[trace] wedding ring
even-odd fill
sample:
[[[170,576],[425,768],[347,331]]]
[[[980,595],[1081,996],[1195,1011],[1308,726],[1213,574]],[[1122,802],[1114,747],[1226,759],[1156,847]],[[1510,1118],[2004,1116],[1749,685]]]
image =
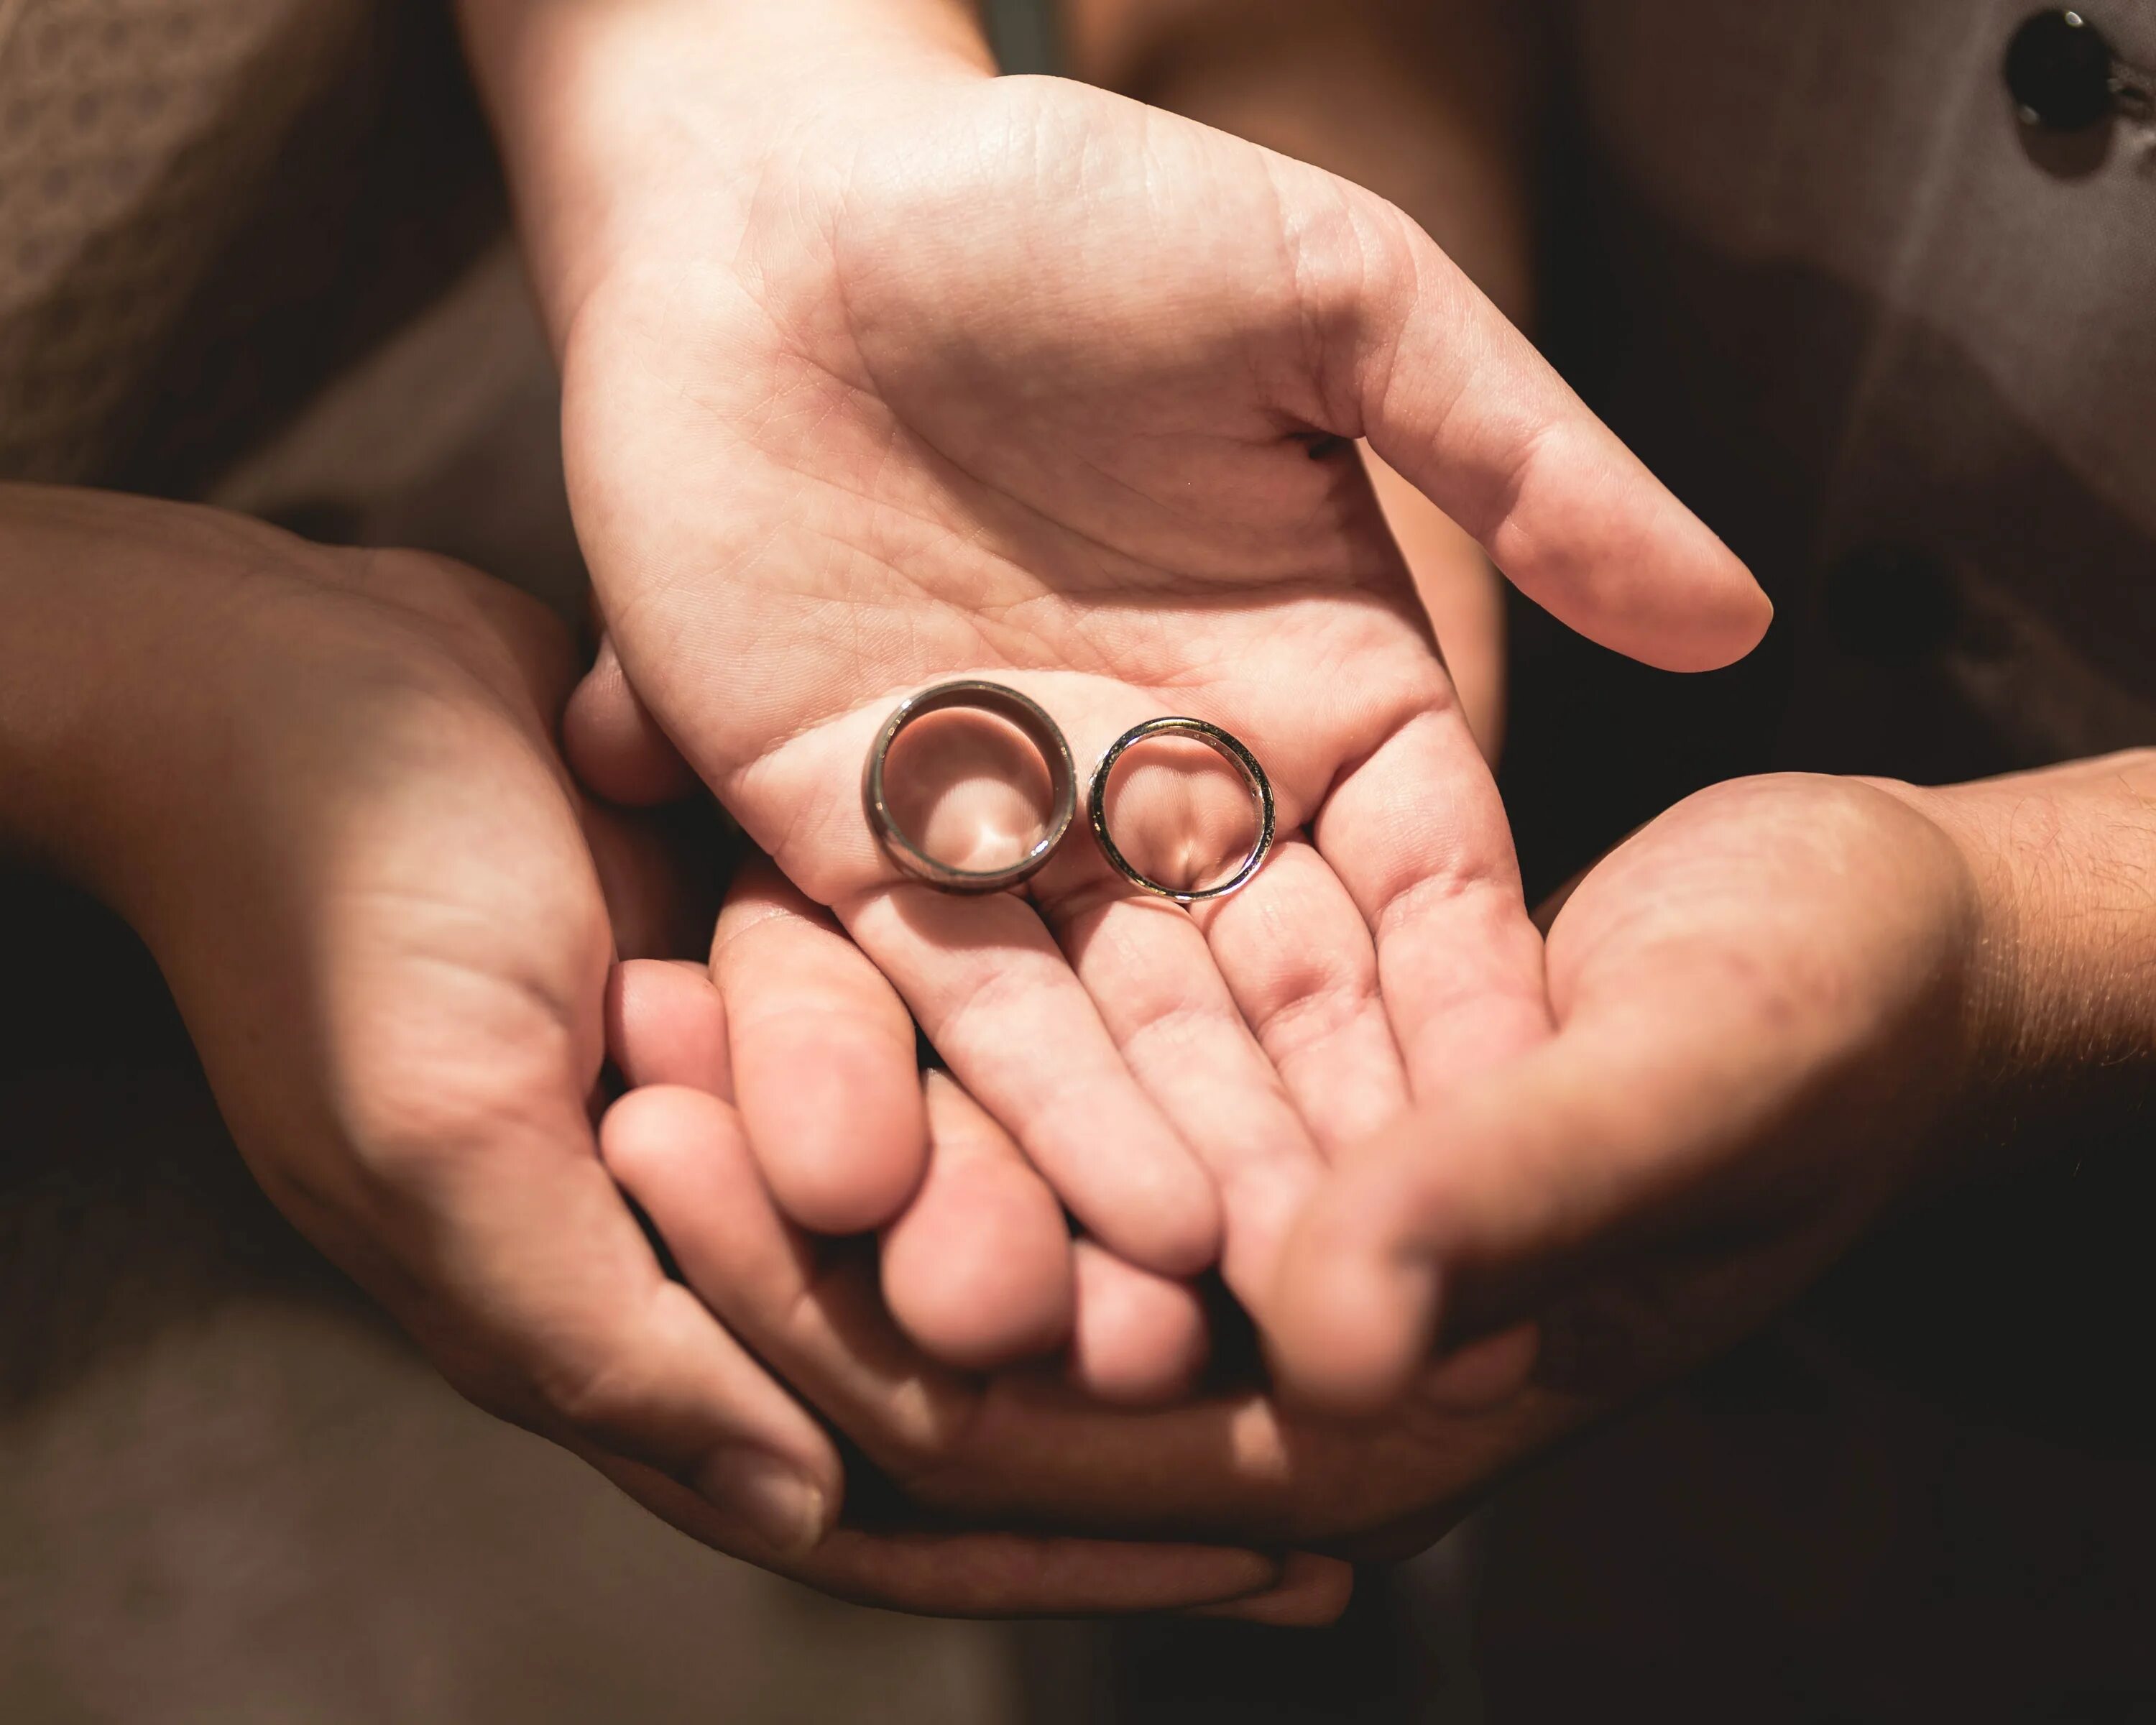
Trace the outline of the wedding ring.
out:
[[[867,757],[863,785],[864,805],[872,829],[891,859],[906,875],[947,892],[968,895],[993,893],[1019,885],[1040,868],[1066,834],[1075,815],[1075,768],[1070,749],[1060,729],[1041,706],[1014,689],[985,680],[962,680],[937,684],[907,697],[886,721]],[[912,722],[932,713],[960,708],[983,711],[1008,721],[1036,748],[1049,773],[1051,810],[1045,829],[1022,856],[1009,865],[991,870],[956,868],[930,855],[901,825],[890,806],[886,780],[888,757],[898,737]]]
[[[1223,897],[1246,885],[1261,866],[1274,844],[1276,806],[1269,778],[1253,753],[1232,733],[1207,721],[1187,716],[1163,716],[1135,726],[1113,742],[1095,768],[1090,785],[1090,817],[1095,835],[1108,862],[1126,879],[1143,891],[1185,906]],[[1123,753],[1137,743],[1163,735],[1190,737],[1205,745],[1237,768],[1244,780],[1259,819],[1258,833],[1247,856],[1224,881],[1202,889],[1176,888],[1155,879],[1134,866],[1118,847],[1110,830],[1106,806],[1111,774]]]

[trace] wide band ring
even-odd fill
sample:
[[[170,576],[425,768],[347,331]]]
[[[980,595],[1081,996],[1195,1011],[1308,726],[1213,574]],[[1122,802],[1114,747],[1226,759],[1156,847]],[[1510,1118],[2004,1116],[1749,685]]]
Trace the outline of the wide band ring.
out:
[[[1248,883],[1263,864],[1275,840],[1276,805],[1270,780],[1252,752],[1229,732],[1203,720],[1184,716],[1163,716],[1131,727],[1111,746],[1095,768],[1090,785],[1090,816],[1095,835],[1107,861],[1127,880],[1145,891],[1187,906],[1228,896]],[[1111,774],[1123,753],[1137,743],[1160,736],[1184,736],[1204,744],[1239,769],[1259,815],[1259,831],[1249,854],[1229,876],[1217,885],[1199,889],[1175,888],[1148,875],[1131,863],[1116,843],[1110,830],[1106,807]]]
[[[866,759],[863,789],[865,811],[878,839],[896,865],[907,875],[954,895],[988,894],[1019,885],[1039,870],[1060,844],[1075,818],[1076,798],[1075,765],[1069,744],[1060,727],[1041,706],[1012,688],[982,680],[959,680],[932,685],[906,698],[886,721]],[[1035,747],[1050,777],[1051,812],[1045,830],[1023,855],[1004,868],[984,870],[957,868],[930,855],[902,828],[890,807],[886,781],[888,755],[900,736],[913,721],[934,712],[962,708],[986,711],[1009,721]]]

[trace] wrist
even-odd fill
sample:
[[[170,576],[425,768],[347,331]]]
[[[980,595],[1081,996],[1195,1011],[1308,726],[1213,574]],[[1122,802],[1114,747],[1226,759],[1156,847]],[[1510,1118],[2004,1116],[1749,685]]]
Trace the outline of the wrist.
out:
[[[1953,842],[1966,862],[1974,901],[1975,970],[1980,978],[1979,1040],[1989,1091],[2014,1103],[2145,1088],[2156,1070],[2156,993],[2148,983],[2156,963],[2156,750],[2141,750],[2027,773],[1907,793]]]
[[[192,682],[201,667],[189,665],[187,608],[172,589],[184,583],[147,578],[141,549],[177,507],[85,491],[32,486],[0,486],[0,639],[13,649],[0,687],[0,846],[116,903],[125,897],[126,859],[146,848],[139,835],[145,790],[172,784],[157,757],[172,744],[181,716],[163,697],[173,681]],[[189,597],[213,609],[215,595],[197,588]],[[184,562],[184,532],[168,548]]]
[[[463,33],[506,162],[531,268],[557,356],[583,305],[599,283],[691,241],[706,255],[724,256],[774,167],[793,186],[823,164],[844,172],[846,136],[870,111],[937,80],[986,80],[995,69],[973,0],[459,0]]]

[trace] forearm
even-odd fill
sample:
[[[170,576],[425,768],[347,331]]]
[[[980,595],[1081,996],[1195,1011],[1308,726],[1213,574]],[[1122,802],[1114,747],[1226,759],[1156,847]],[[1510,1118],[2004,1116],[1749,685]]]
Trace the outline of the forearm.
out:
[[[821,131],[879,84],[906,75],[986,77],[994,69],[973,0],[457,0],[469,59],[491,116],[509,172],[530,265],[557,353],[590,287],[635,250],[639,234],[659,223],[726,222],[760,192],[782,196],[783,187],[762,182],[765,163],[798,168]]]
[[[2156,1086],[2156,749],[2146,749],[1912,795],[1957,841],[1969,860],[1978,910],[1987,1072],[2005,1087],[2009,1110],[2025,1105],[2032,1121],[2054,1117],[2056,1109],[2104,1114],[2144,1106]]]
[[[90,493],[40,487],[0,485],[0,850],[108,892],[125,781],[158,778],[145,759],[170,732],[159,711],[166,665],[187,655],[179,618],[164,614],[164,595],[108,544],[110,523],[159,506]]]

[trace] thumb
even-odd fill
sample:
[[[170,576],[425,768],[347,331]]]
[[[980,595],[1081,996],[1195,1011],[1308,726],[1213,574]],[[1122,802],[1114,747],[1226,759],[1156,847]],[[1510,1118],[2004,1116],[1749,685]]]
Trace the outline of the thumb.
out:
[[[1587,408],[1522,335],[1408,218],[1387,206],[1386,261],[1352,301],[1358,310],[1342,324],[1357,417],[1373,449],[1481,544],[1509,580],[1563,623],[1599,644],[1663,670],[1703,671],[1735,661],[1758,644],[1771,620],[1773,606],[1743,564]]]
[[[696,775],[628,680],[609,635],[601,639],[596,661],[572,693],[562,718],[562,752],[578,779],[598,797],[623,807],[649,808],[689,798],[701,788]]]
[[[1745,1005],[1722,1000],[1702,1011],[1705,983],[1691,968],[1675,964],[1614,1007],[1578,1012],[1553,1039],[1440,1103],[1413,1111],[1342,1164],[1301,1218],[1281,1258],[1267,1344],[1281,1382],[1318,1404],[1345,1411],[1373,1411],[1398,1398],[1445,1327],[1471,1302],[1476,1322],[1517,1317],[1611,1253],[1720,1196],[1738,1163],[1730,1153],[1767,1133],[1790,1100],[1768,1066],[1774,1041]]]

